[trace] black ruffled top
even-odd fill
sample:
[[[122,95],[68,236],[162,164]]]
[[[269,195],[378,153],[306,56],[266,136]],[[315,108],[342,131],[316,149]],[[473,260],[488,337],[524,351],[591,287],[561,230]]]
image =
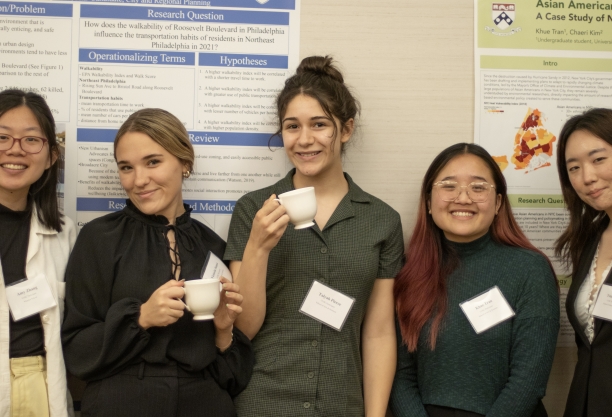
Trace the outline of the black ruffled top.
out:
[[[253,355],[248,338],[235,328],[233,345],[221,355],[215,347],[215,329],[212,321],[195,321],[189,312],[175,323],[166,327],[153,327],[145,330],[138,325],[141,304],[147,301],[154,291],[172,278],[173,269],[166,236],[170,227],[174,228],[181,266],[181,279],[197,279],[209,251],[222,258],[226,243],[209,228],[190,217],[190,208],[185,206],[186,212],[176,219],[173,227],[164,216],[144,215],[128,200],[126,207],[122,210],[91,221],[81,230],[67,266],[66,279],[66,309],[62,335],[66,365],[71,373],[86,381],[98,380],[118,373],[126,367],[142,362],[164,364],[173,361],[187,371],[209,371],[221,387],[229,391],[232,396],[241,391],[248,382],[253,364]]]

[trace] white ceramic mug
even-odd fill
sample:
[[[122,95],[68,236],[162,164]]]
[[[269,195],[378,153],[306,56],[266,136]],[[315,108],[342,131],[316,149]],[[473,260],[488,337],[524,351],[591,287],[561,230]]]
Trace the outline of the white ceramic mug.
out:
[[[306,187],[280,194],[276,200],[285,207],[286,210],[291,222],[295,225],[295,229],[301,229],[313,226],[315,223],[313,221],[317,211],[317,205],[314,187]]]
[[[194,280],[189,280],[184,282],[185,296],[185,302],[194,316],[194,320],[209,320],[214,318],[213,314],[219,305],[220,299],[219,281],[215,279],[198,279]]]

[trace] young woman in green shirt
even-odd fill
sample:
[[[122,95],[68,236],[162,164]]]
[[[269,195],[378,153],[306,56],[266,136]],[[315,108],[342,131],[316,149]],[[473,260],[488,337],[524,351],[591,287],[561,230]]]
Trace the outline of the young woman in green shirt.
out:
[[[527,240],[514,219],[507,196],[505,180],[497,164],[483,148],[475,144],[459,143],[444,150],[434,159],[423,180],[417,220],[408,248],[406,265],[397,277],[394,289],[399,326],[398,366],[390,402],[396,417],[477,417],[526,417],[547,415],[541,402],[552,364],[559,325],[559,299],[554,273],[546,257]],[[495,313],[509,308],[513,311],[493,321]],[[499,298],[501,292],[507,303]]]
[[[352,137],[359,108],[330,57],[310,57],[303,60],[294,76],[288,79],[277,99],[279,130],[287,156],[295,167],[284,179],[269,187],[247,194],[237,202],[232,218],[225,258],[231,261],[230,268],[244,295],[243,313],[235,324],[251,338],[256,353],[256,366],[249,386],[236,400],[238,416],[361,416],[384,416],[395,369],[395,341],[393,299],[393,278],[401,268],[403,256],[403,239],[399,215],[385,203],[361,190],[342,169],[342,150]],[[298,311],[315,280],[356,300],[340,332]],[[274,200],[279,193],[309,186],[314,186],[317,201],[316,226],[297,231],[291,224],[284,208]]]

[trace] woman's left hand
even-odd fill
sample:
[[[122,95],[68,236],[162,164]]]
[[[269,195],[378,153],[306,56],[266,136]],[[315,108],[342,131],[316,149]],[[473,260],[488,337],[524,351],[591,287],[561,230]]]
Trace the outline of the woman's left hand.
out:
[[[243,297],[240,293],[240,289],[238,284],[230,282],[227,278],[222,277],[220,281],[223,285],[223,288],[221,292],[220,302],[218,307],[214,313],[214,321],[213,319],[217,334],[227,332],[231,333],[235,319],[242,313],[242,309],[241,305],[243,301]]]

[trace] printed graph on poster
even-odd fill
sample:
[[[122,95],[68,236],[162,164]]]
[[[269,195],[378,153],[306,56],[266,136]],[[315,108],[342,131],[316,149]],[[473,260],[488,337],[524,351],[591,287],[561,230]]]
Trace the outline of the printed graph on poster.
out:
[[[551,159],[553,156],[553,144],[556,140],[556,136],[547,129],[544,124],[545,120],[540,110],[529,108],[514,138],[514,148],[510,161],[516,170],[522,171],[526,174],[542,168],[551,166]],[[509,163],[507,155],[493,156],[503,172],[508,167]]]

